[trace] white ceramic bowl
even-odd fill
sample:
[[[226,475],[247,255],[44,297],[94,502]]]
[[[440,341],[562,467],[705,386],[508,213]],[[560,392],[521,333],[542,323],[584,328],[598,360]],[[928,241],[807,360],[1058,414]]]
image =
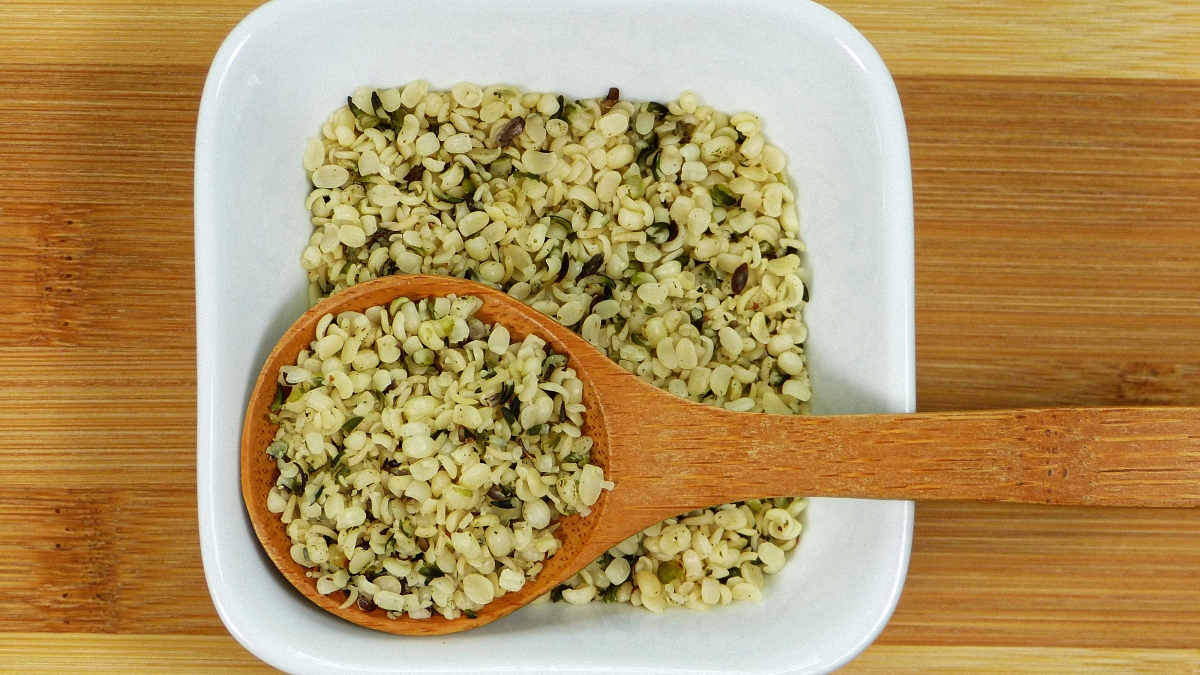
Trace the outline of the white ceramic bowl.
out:
[[[912,204],[908,148],[901,108],[889,73],[866,39],[832,12],[805,0],[739,2],[663,0],[478,0],[470,2],[375,0],[275,0],[252,13],[226,38],[210,70],[200,109],[196,147],[195,224],[197,311],[199,527],[205,571],[215,607],[234,637],[261,659],[291,673],[535,672],[610,673],[825,673],[848,661],[871,642],[890,617],[906,573],[913,519],[912,503],[813,499],[806,532],[786,569],[770,579],[761,604],[740,603],[701,614],[683,610],[656,615],[629,606],[556,604],[529,608],[485,628],[442,638],[407,638],[369,631],[329,615],[294,591],[261,551],[240,499],[238,468],[240,425],[255,375],[273,344],[306,306],[306,281],[298,259],[311,231],[303,205],[307,182],[300,163],[305,141],[358,84],[397,85],[419,77],[442,89],[460,81],[503,82],[580,97],[601,95],[614,85],[630,100],[669,100],[690,88],[718,110],[758,112],[770,140],[786,151],[800,204],[803,237],[808,244],[812,302],[805,313],[816,413],[910,412],[915,409]]]

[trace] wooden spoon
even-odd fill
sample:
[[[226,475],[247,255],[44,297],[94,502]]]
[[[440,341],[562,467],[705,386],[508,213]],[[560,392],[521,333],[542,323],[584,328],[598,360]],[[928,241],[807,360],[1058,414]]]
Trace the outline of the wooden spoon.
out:
[[[912,500],[948,499],[1107,506],[1190,507],[1200,505],[1200,407],[1064,408],[939,413],[826,416],[786,416],[732,412],[680,399],[629,374],[573,332],[504,293],[473,282],[444,276],[407,275],[386,277],[339,292],[306,312],[285,334],[269,356],[251,396],[242,433],[242,494],[259,539],[284,576],[311,600],[332,613],[369,628],[405,635],[443,635],[485,625],[518,609],[560,584],[614,545],[650,525],[691,510],[745,499],[794,495]],[[476,316],[486,323],[502,323],[517,340],[534,333],[565,355],[584,384],[585,432],[595,439],[592,456],[616,487],[602,496],[589,517],[564,517],[556,534],[563,544],[534,581],[487,604],[474,619],[388,619],[382,610],[339,609],[344,594],[323,595],[289,553],[291,543],[278,516],[266,510],[266,495],[278,476],[275,462],[265,452],[277,428],[267,419],[280,366],[291,364],[314,337],[316,324],[324,314],[363,310],[404,296],[416,300],[452,294],[477,296],[484,301]]]

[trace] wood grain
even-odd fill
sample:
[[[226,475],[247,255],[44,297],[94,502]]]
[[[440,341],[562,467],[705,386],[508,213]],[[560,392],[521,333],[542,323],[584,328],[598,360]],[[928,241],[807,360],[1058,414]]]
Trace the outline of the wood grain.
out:
[[[1196,330],[1200,309],[1200,115],[1200,83],[978,78],[897,80],[907,118],[913,161],[916,231],[918,402],[926,410],[1015,406],[1200,403],[1200,334]]]
[[[191,253],[191,175],[196,113],[205,70],[197,67],[178,72],[150,68],[108,67],[3,66],[0,70],[0,193],[0,253],[9,283],[0,310],[0,324],[7,326],[12,346],[27,345],[112,347],[115,339],[131,346],[151,336],[153,348],[174,350],[183,372],[194,368],[194,275]]]
[[[167,675],[179,673],[203,673],[207,675],[262,675],[281,672],[256,659],[226,634],[213,636],[149,634],[138,635],[90,634],[85,633],[57,634],[12,632],[0,634],[0,660],[7,675],[126,675],[133,673],[140,675]]]
[[[195,480],[195,426],[191,417],[195,404],[195,368],[193,354],[179,350],[162,350],[19,347],[0,349],[0,452],[6,472],[5,484],[17,487],[41,487],[51,478],[57,488],[80,488],[163,485],[188,493]]]
[[[191,170],[195,112],[209,60],[226,32],[258,1],[67,0],[57,3],[16,0],[0,4],[0,258],[6,275],[0,317],[7,339],[0,344],[0,473],[13,489],[0,504],[0,631],[2,669],[20,672],[269,672],[226,635],[208,599],[196,551],[194,507],[194,350],[191,238]],[[1061,405],[1200,404],[1200,139],[1196,111],[1200,109],[1200,25],[1191,0],[1050,0],[1035,3],[953,0],[832,0],[828,4],[863,30],[896,75],[911,139],[916,207],[919,406],[925,410]],[[845,670],[854,673],[1195,673],[1200,633],[1200,525],[1193,510],[1113,511],[923,502],[918,505],[912,564],[900,606],[876,644]],[[67,531],[86,509],[52,512],[70,499],[98,514],[84,534]],[[116,560],[104,566],[82,553],[90,541],[103,539]],[[32,529],[29,511],[47,519]]]
[[[1013,647],[910,647],[878,646],[870,649],[838,673],[844,675],[883,673],[894,675],[965,675],[977,673],[1004,673],[1008,675],[1061,675],[1067,673],[1078,675],[1194,675],[1200,671],[1200,650],[1192,649],[1168,650],[1142,649],[1077,649]]]
[[[1193,648],[1200,643],[1200,582],[1200,511],[1069,508],[921,502],[918,506],[912,558],[901,602],[878,643],[911,645],[1080,647],[1101,648]]]
[[[1042,0],[1027,3],[1004,0],[835,0],[825,3],[857,27],[875,45],[892,72],[899,75],[976,76],[982,74],[1039,78],[1094,77],[1196,79],[1200,74],[1200,6],[1187,0]]]
[[[1048,77],[1196,78],[1200,77],[1200,6],[1189,0],[1045,0],[1034,3],[993,0],[828,0],[824,4],[847,19],[870,39],[895,75],[983,75]],[[153,0],[78,0],[52,6],[38,0],[8,0],[0,12],[0,62],[13,64],[102,65],[118,64],[171,68],[198,66],[206,68],[222,39],[242,17],[261,3],[257,0],[206,0],[202,2],[172,3]]]
[[[145,675],[166,675],[182,672],[202,672],[217,675],[261,675],[280,672],[254,659],[228,636],[116,635],[1,633],[0,638],[0,657],[12,675],[93,675],[138,673]],[[1009,675],[1060,675],[1067,672],[1083,675],[1194,675],[1200,667],[1200,649],[1104,649],[1005,647],[931,647],[875,645],[838,673],[844,675],[970,675],[978,673],[1005,673]]]
[[[177,631],[192,634],[221,634],[220,625],[208,599],[199,556],[195,511],[194,479],[154,485],[109,487],[3,486],[0,493],[0,631],[100,632]]]

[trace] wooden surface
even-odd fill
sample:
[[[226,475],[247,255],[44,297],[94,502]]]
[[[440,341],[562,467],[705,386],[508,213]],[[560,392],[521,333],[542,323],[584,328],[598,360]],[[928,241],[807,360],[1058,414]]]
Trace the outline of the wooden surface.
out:
[[[21,673],[271,673],[227,636],[208,599],[198,554],[194,486],[194,339],[191,225],[191,161],[197,103],[208,63],[225,33],[257,3],[252,0],[65,0],[56,3],[10,0],[0,5],[0,256],[5,281],[0,312],[0,635],[0,670]],[[916,214],[918,401],[923,411],[1049,405],[1200,404],[1200,5],[1190,0],[834,0],[828,4],[865,32],[893,71],[905,109],[912,151]],[[896,613],[878,640],[844,673],[1200,673],[1200,512],[919,503],[910,573]]]

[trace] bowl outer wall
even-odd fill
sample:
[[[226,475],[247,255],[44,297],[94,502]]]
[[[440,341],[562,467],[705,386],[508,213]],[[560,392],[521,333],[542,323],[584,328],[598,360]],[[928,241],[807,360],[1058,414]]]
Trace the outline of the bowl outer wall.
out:
[[[195,182],[198,405],[198,490],[201,551],[213,602],[229,630],[245,647],[270,664],[292,673],[407,672],[828,672],[852,658],[875,638],[895,607],[906,570],[912,530],[912,503],[813,499],[807,530],[791,564],[772,579],[761,605],[741,604],[698,616],[684,610],[660,616],[613,605],[532,607],[484,629],[442,639],[404,639],[360,629],[313,607],[282,579],[258,546],[238,495],[237,438],[253,375],[280,334],[306,307],[305,280],[297,261],[308,234],[302,202],[307,187],[299,163],[304,141],[357,84],[395,85],[420,76],[442,89],[458,81],[501,82],[581,96],[600,95],[615,83],[630,100],[669,99],[689,87],[718,110],[758,112],[769,139],[786,151],[800,206],[812,295],[806,314],[816,413],[915,411],[911,183],[906,132],[896,90],[882,61],[862,36],[832,12],[804,0],[725,2],[429,2],[277,0],[256,10],[232,31],[216,56],[205,87],[198,123]],[[454,34],[421,29],[456,24]],[[510,41],[498,50],[497,35]]]

